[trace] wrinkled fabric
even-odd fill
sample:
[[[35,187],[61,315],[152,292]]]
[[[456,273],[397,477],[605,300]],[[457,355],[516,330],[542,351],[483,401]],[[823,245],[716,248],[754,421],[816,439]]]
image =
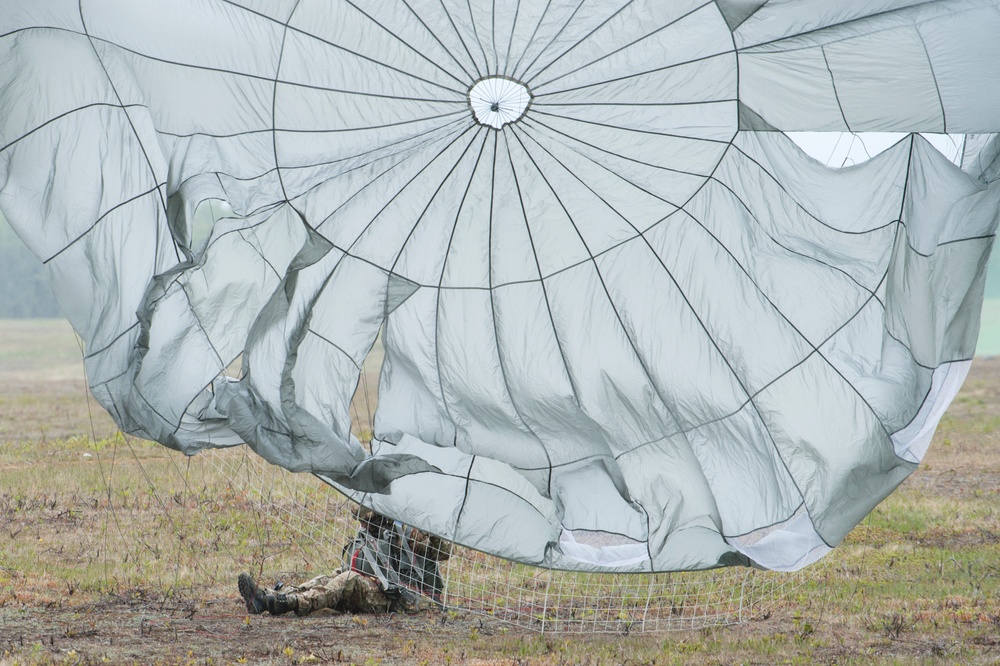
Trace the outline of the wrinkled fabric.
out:
[[[520,562],[577,570],[666,571],[751,563],[773,569],[797,569],[821,557],[917,466],[974,353],[986,264],[997,225],[997,138],[989,138],[957,168],[914,133],[867,163],[839,171],[814,162],[781,132],[813,130],[985,133],[1000,132],[1000,6],[999,0],[791,0],[435,1],[9,0],[0,13],[0,211],[47,267],[62,308],[85,342],[91,391],[124,430],[184,452],[242,444],[288,470],[315,473],[360,502],[426,532]],[[372,455],[351,435],[349,407],[362,364],[380,333],[385,350]],[[227,201],[235,216],[217,222],[205,244],[194,241],[193,210],[209,198]],[[224,373],[239,358],[239,378]]]

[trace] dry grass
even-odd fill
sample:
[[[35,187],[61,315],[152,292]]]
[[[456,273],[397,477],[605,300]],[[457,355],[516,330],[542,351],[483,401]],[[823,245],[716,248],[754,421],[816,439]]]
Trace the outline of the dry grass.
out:
[[[571,636],[525,632],[472,614],[428,610],[411,617],[322,614],[308,618],[246,617],[232,583],[239,569],[291,578],[329,569],[339,557],[339,545],[307,541],[295,521],[262,505],[259,494],[245,492],[246,487],[268,488],[269,481],[237,451],[225,452],[212,464],[189,461],[157,445],[116,435],[105,414],[95,414],[96,443],[92,440],[78,351],[67,327],[51,322],[2,322],[0,332],[0,663],[160,662],[297,664],[319,662],[369,663],[584,664],[753,663],[997,663],[1000,650],[1000,359],[978,361],[960,396],[945,417],[924,465],[882,505],[784,602],[743,625],[665,634]],[[310,506],[306,516],[341,512],[341,499],[307,480],[293,497],[270,495],[269,502]],[[49,353],[32,351],[44,341]]]

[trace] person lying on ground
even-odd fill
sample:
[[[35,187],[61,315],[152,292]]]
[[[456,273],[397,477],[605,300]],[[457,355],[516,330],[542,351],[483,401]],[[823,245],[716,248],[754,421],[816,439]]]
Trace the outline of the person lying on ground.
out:
[[[266,611],[272,615],[294,612],[298,615],[306,615],[322,608],[354,613],[414,612],[419,609],[419,596],[424,594],[440,606],[444,587],[438,564],[450,558],[450,544],[440,538],[403,525],[364,507],[358,507],[354,514],[362,527],[353,541],[343,548],[346,563],[329,575],[322,575],[295,586],[286,588],[280,583],[270,588],[259,586],[248,573],[241,573],[238,578],[238,589],[250,614],[259,614]]]

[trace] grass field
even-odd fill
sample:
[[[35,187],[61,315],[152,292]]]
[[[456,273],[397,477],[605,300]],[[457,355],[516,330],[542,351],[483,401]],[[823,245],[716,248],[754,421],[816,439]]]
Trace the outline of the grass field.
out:
[[[117,435],[112,421],[86,398],[79,348],[65,323],[45,321],[0,322],[0,663],[303,663],[410,664],[994,663],[1000,662],[1000,358],[978,359],[961,393],[944,418],[924,464],[782,602],[741,625],[658,634],[568,636],[557,633],[537,634],[464,612],[427,610],[413,616],[353,616],[326,612],[307,618],[247,617],[235,592],[235,574],[244,569],[298,577],[325,570],[331,563],[255,500],[228,482],[226,469],[187,460],[161,446]],[[318,487],[305,496],[323,512],[333,494]]]

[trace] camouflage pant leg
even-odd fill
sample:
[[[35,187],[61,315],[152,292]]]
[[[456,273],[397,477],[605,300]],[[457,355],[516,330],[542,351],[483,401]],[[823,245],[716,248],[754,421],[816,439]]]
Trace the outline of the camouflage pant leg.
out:
[[[296,597],[298,602],[297,614],[304,615],[323,608],[334,608],[340,603],[346,579],[344,572],[333,576],[323,575],[319,576],[285,591],[285,593]]]
[[[389,601],[374,580],[352,571],[348,571],[332,576],[319,576],[286,592],[296,597],[298,602],[297,614],[305,615],[323,608],[335,608],[349,612],[360,613],[386,612],[389,607]]]
[[[380,613],[388,611],[391,604],[375,580],[351,570],[340,575],[346,578],[342,592],[341,606],[345,611],[355,613]]]

